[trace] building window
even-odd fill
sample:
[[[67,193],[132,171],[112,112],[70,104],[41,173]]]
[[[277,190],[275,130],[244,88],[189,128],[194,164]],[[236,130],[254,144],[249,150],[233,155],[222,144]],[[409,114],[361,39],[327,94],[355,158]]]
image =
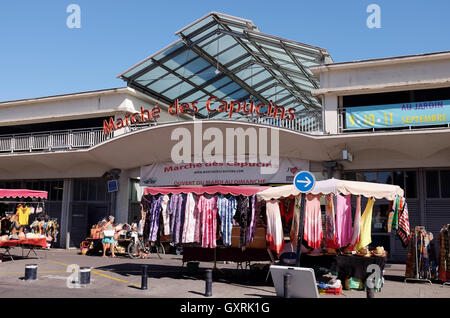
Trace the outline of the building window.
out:
[[[73,186],[73,201],[109,201],[111,198],[110,193],[107,192],[107,184],[105,180],[101,179],[75,179]]]
[[[450,198],[450,170],[430,170],[426,172],[426,190],[427,198]]]
[[[405,197],[410,198],[417,198],[417,175],[416,171],[402,170],[397,170],[395,171],[368,171],[346,172],[343,175],[343,179],[346,180],[378,183],[385,184],[392,184],[400,186],[405,192]]]

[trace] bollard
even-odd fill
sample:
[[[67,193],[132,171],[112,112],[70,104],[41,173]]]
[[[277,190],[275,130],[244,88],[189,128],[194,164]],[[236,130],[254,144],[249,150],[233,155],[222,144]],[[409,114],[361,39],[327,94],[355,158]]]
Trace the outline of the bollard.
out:
[[[292,275],[288,273],[287,273],[285,274],[284,275],[284,298],[291,298],[290,295],[290,291],[291,281]]]
[[[148,272],[148,265],[143,265],[142,268],[142,275],[141,290],[147,290]]]
[[[207,269],[206,271],[205,280],[205,296],[208,297],[212,296],[212,271],[211,269]]]
[[[90,278],[91,268],[89,267],[81,267],[79,271],[79,284],[82,285],[86,285],[90,284]]]
[[[374,288],[366,288],[367,296],[367,298],[375,298],[375,292]]]
[[[29,264],[25,266],[25,280],[36,280],[37,278],[37,267],[39,267],[35,264]]]

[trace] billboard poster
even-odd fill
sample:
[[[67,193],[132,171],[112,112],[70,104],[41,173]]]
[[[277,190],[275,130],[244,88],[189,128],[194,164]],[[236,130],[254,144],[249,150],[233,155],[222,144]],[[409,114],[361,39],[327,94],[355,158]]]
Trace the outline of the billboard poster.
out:
[[[309,161],[298,159],[280,158],[277,171],[271,174],[262,174],[260,169],[266,165],[270,165],[275,168],[274,163],[265,163],[258,161],[254,163],[246,162],[240,162],[186,163],[176,164],[172,162],[164,163],[157,163],[150,165],[141,167],[140,172],[140,182],[141,186],[166,186],[189,185],[211,185],[215,184],[226,185],[250,185],[272,183],[291,184],[296,173],[300,171],[309,169]]]

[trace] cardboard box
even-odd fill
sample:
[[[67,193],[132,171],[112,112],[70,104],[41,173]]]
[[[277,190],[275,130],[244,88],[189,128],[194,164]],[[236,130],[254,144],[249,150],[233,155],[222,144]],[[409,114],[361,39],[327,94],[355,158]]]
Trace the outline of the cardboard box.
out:
[[[265,249],[267,248],[266,233],[266,229],[263,227],[258,227],[255,229],[255,233],[254,238],[252,242],[246,244],[246,248]],[[239,248],[240,234],[240,227],[238,226],[233,226],[231,234],[231,247]],[[247,236],[247,231],[246,234]]]

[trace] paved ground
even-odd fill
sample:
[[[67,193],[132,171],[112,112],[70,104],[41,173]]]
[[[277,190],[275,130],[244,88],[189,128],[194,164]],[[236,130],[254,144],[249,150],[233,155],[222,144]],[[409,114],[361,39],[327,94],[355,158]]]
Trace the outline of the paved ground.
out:
[[[212,263],[201,263],[199,273],[191,274],[181,268],[181,256],[173,255],[162,255],[162,260],[155,254],[151,255],[150,259],[142,260],[133,260],[127,257],[109,258],[103,258],[99,256],[87,256],[79,255],[77,250],[56,250],[38,251],[41,258],[23,259],[18,257],[14,262],[5,258],[0,265],[0,298],[19,297],[88,297],[140,297],[185,298],[204,298],[205,284],[203,277],[203,269],[212,268]],[[236,271],[236,264],[217,264],[221,271],[221,278],[213,283],[213,297],[222,298],[247,298],[276,297],[275,290],[271,283],[264,283],[265,275],[251,276]],[[380,293],[376,293],[376,298],[450,298],[450,286],[444,286],[437,284],[403,283],[404,265],[393,265],[387,265],[385,272],[385,284]],[[67,288],[67,279],[70,274],[67,270],[68,264],[77,264],[81,267],[91,267],[91,283],[88,287],[72,288]],[[34,281],[27,281],[23,280],[25,264],[38,264],[38,279]],[[362,291],[344,291],[342,295],[320,295],[325,298],[366,298],[366,293]],[[141,267],[143,263],[149,265],[148,290],[144,291],[140,289],[141,283]],[[18,249],[15,254],[21,254]]]

